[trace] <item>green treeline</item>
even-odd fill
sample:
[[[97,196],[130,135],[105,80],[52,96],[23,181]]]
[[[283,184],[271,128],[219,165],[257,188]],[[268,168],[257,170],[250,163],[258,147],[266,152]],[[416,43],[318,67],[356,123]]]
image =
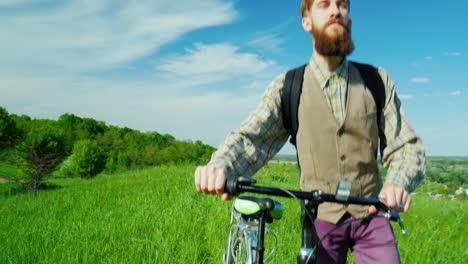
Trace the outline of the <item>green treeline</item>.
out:
[[[132,129],[106,125],[105,122],[95,120],[91,118],[84,118],[71,114],[62,114],[58,120],[32,119],[29,116],[10,114],[0,105],[0,178],[5,177],[1,172],[3,170],[13,171],[12,167],[1,166],[5,163],[19,169],[19,176],[28,180],[29,187],[35,189],[39,188],[42,178],[53,173],[62,176],[70,176],[90,177],[103,171],[109,173],[165,164],[178,164],[183,163],[206,164],[215,148],[198,141],[193,142],[176,140],[172,135],[155,132],[142,132]],[[448,185],[453,189],[468,185],[468,158],[462,158],[429,157],[427,161],[426,181]],[[278,156],[277,159],[288,160],[288,156]],[[386,175],[386,170],[381,168],[382,175]],[[295,161],[295,156],[291,156],[291,161]]]
[[[91,118],[84,118],[68,113],[60,116],[58,120],[38,119],[32,119],[28,116],[22,115],[9,114],[5,108],[0,107],[0,160],[6,161],[17,166],[27,177],[42,177],[54,171],[67,175],[73,175],[85,177],[92,176],[102,171],[109,173],[125,170],[166,164],[194,163],[199,164],[206,163],[209,159],[214,148],[199,141],[194,142],[177,140],[170,134],[161,134],[155,131],[149,132],[143,132],[125,127],[124,128],[108,125],[101,121],[97,121]]]
[[[468,158],[461,158],[453,157],[449,158],[439,157],[432,157],[428,159],[426,172],[426,176],[430,181],[440,183],[449,183],[459,185],[464,185],[468,184]]]

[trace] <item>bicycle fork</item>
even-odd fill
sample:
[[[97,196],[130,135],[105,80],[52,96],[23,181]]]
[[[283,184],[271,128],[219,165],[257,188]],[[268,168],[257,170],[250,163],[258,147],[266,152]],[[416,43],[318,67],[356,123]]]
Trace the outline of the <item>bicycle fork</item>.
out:
[[[319,239],[315,228],[314,221],[317,216],[318,203],[314,203],[308,202],[303,208],[301,217],[302,227],[302,247],[301,247],[297,257],[297,264],[314,264],[316,260],[317,251],[317,247],[314,248],[313,241],[319,241]],[[308,209],[308,212],[304,211]]]
[[[258,234],[257,247],[257,262],[263,264],[264,252],[265,251],[264,244],[264,240],[266,221],[266,217],[262,214],[259,218]]]

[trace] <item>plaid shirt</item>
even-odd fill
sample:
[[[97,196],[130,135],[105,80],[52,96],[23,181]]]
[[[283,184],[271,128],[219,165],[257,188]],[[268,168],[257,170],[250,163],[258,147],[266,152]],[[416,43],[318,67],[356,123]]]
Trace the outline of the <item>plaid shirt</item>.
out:
[[[289,136],[283,125],[281,105],[281,92],[285,78],[285,72],[271,82],[262,96],[260,104],[241,125],[238,129],[230,133],[224,142],[212,156],[209,165],[226,169],[228,175],[241,176],[251,176],[275,155],[286,142]],[[395,90],[395,85],[384,69],[377,68],[384,82],[386,91],[386,101],[379,127],[385,134],[388,143],[383,154],[383,166],[388,168],[385,182],[397,184],[410,192],[414,190],[424,176],[425,164],[425,156],[424,147],[420,138],[416,136],[407,119]],[[338,67],[335,72],[331,73],[326,70],[321,69],[315,61],[311,58],[309,65],[318,81],[327,99],[328,105],[341,125],[345,118],[349,62],[345,59]]]

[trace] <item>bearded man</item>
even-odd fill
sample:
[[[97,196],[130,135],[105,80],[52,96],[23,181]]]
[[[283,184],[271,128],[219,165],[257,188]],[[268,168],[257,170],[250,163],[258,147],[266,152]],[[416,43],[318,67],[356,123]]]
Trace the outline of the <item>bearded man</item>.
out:
[[[411,203],[411,193],[424,176],[425,156],[423,144],[409,124],[395,89],[395,85],[384,69],[377,69],[385,89],[385,101],[380,113],[373,97],[356,66],[345,59],[354,49],[351,33],[352,22],[349,16],[350,4],[348,0],[303,0],[301,6],[302,24],[305,31],[311,33],[313,44],[313,54],[303,73],[302,92],[298,109],[299,126],[296,136],[298,158],[301,165],[300,187],[302,191],[321,190],[331,193],[335,190],[340,180],[352,181],[351,196],[378,197],[389,206],[401,212],[407,212]],[[283,123],[282,96],[286,73],[273,80],[262,97],[258,107],[237,130],[230,133],[225,141],[213,155],[209,165],[197,168],[195,174],[195,185],[199,192],[218,194],[225,200],[231,197],[222,189],[227,176],[251,176],[278,152],[290,136]],[[318,252],[317,263],[346,263],[347,251],[351,250],[357,263],[400,263],[399,254],[391,226],[384,217],[366,217],[376,213],[375,207],[330,204],[324,203],[319,206],[315,225],[319,238],[342,223],[351,222],[339,227],[323,240]],[[379,174],[377,160],[379,133],[385,135],[386,145],[382,152],[382,163],[388,169],[384,184]],[[364,217],[365,221],[352,221]]]

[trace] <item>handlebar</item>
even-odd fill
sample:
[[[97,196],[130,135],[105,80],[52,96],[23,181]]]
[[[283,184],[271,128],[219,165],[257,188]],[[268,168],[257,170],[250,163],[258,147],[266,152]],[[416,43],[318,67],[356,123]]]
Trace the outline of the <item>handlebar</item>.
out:
[[[286,190],[298,198],[320,203],[325,202],[330,202],[344,204],[374,205],[379,211],[388,212],[389,208],[377,198],[366,198],[351,196],[347,196],[343,199],[338,198],[337,195],[329,194],[319,190],[315,190],[307,192],[290,190]],[[254,179],[247,177],[242,177],[236,178],[232,177],[227,180],[225,190],[230,194],[236,196],[244,192],[249,192],[270,195],[285,197],[290,197],[290,195],[283,190],[276,188],[258,186],[252,185],[256,183]]]
[[[391,221],[398,222],[403,234],[406,234],[406,230],[403,225],[403,221],[399,214],[393,211],[377,198],[366,198],[351,196],[349,196],[349,191],[343,195],[339,189],[337,195],[329,194],[319,190],[315,190],[307,192],[290,190],[283,190],[279,188],[266,187],[262,186],[255,186],[256,180],[249,177],[229,177],[226,182],[225,191],[231,195],[238,196],[240,193],[247,192],[270,195],[285,197],[291,197],[289,193],[291,193],[299,199],[307,200],[315,203],[330,202],[342,204],[347,204],[372,205],[376,207],[380,211],[384,212],[384,217]],[[350,185],[346,187],[350,189]]]

